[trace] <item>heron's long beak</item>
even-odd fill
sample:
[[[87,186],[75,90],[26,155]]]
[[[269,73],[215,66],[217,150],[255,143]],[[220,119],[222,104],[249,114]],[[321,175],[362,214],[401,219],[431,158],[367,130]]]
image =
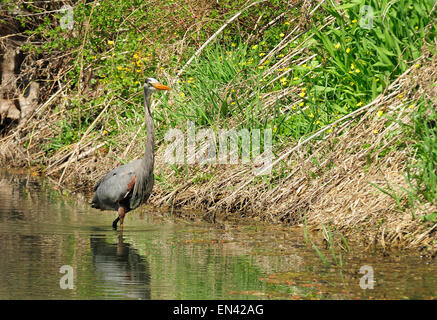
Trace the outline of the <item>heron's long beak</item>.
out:
[[[152,86],[157,89],[160,90],[170,90],[170,87],[164,85],[158,82],[159,83],[152,83]]]

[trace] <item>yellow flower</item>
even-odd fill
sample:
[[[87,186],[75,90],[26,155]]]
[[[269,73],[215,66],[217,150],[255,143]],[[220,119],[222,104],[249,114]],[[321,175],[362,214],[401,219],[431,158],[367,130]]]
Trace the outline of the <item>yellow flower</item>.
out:
[[[306,95],[304,91],[303,91],[298,95],[301,97],[305,97],[305,95]]]
[[[298,105],[302,107],[303,105],[304,107],[304,102],[302,102]]]
[[[294,77],[293,80],[296,81],[300,79],[298,77]]]
[[[237,103],[233,102],[232,101],[231,105],[235,105]]]
[[[275,125],[273,129],[273,132],[276,132],[277,130],[277,126]]]
[[[420,64],[414,64],[416,65],[413,67],[418,68],[420,67]]]
[[[355,66],[353,62],[351,65],[351,70],[354,70],[355,68]]]
[[[414,109],[415,105],[414,104],[412,105],[409,106],[410,109]]]
[[[301,91],[306,91],[308,89],[305,87],[301,89],[303,90]]]
[[[309,115],[310,118],[313,118],[314,116],[311,112]]]
[[[376,81],[374,82],[379,82],[381,80],[378,78],[374,80]]]
[[[257,49],[258,45],[254,45],[253,44],[252,49],[256,50],[254,49]]]
[[[383,115],[383,112],[384,114],[383,110],[379,110],[377,114],[379,118],[380,117]]]
[[[110,40],[108,40],[108,44],[111,45],[115,44],[114,43],[114,41]]]
[[[185,96],[186,95],[182,92],[183,93],[180,93],[181,98],[184,98]]]
[[[350,53],[351,49],[350,51],[350,48],[347,48],[346,51],[346,53]]]
[[[359,107],[363,105],[363,102],[360,102],[356,105]]]
[[[259,56],[261,57],[265,55],[265,53],[260,53]]]
[[[284,57],[284,54],[280,54],[279,56],[280,58]]]
[[[358,21],[355,19],[351,21],[353,22],[351,23],[356,23]]]
[[[337,43],[334,47],[337,49],[339,49],[341,45],[339,44],[341,43]]]
[[[120,66],[117,67],[118,70],[122,70],[124,68]]]
[[[403,94],[399,94],[398,97],[399,98],[403,98]]]
[[[282,33],[281,32],[280,37],[284,37],[285,35],[286,34]]]
[[[378,134],[378,130],[376,129],[372,132],[374,132],[374,134]]]
[[[288,22],[283,23],[286,25],[290,25],[290,22],[286,21]]]
[[[346,41],[346,42],[350,42],[351,40],[351,38],[347,38]]]
[[[231,46],[234,47],[237,45],[234,43],[232,43]]]
[[[265,66],[260,65],[262,66],[258,66],[258,69],[262,70],[264,67]]]
[[[356,69],[356,73],[360,73],[360,69]]]

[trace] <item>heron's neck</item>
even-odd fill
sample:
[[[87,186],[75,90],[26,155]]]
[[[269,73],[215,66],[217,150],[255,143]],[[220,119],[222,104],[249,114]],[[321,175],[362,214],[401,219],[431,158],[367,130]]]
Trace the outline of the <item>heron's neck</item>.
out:
[[[151,114],[150,108],[151,98],[151,92],[145,88],[144,91],[144,100],[145,116],[145,120],[147,131],[146,149],[144,155],[143,160],[147,163],[149,168],[153,171],[154,154],[154,147],[155,143],[154,138],[154,127],[153,120]]]

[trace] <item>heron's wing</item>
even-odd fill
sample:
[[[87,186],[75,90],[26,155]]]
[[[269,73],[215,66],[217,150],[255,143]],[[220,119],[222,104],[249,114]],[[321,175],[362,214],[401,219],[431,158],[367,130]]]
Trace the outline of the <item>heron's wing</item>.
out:
[[[95,196],[96,201],[98,201],[100,208],[114,208],[118,207],[118,202],[126,198],[133,187],[135,183],[135,175],[136,163],[134,162],[114,169],[107,173],[96,185],[94,190],[96,191]]]
[[[122,175],[123,173],[127,173],[130,171],[135,171],[136,168],[138,164],[138,159],[134,161],[129,163],[115,168],[103,176],[96,184],[93,191],[96,191],[102,183],[103,183],[115,175]]]

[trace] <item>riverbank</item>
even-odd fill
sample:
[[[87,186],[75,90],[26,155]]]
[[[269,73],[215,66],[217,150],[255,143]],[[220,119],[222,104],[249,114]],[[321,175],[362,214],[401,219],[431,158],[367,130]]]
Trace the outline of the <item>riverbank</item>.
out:
[[[64,196],[44,178],[16,172],[0,170],[0,227],[2,248],[0,270],[4,278],[18,280],[5,282],[0,288],[0,298],[5,299],[225,299],[327,299],[435,299],[437,280],[434,275],[436,261],[423,260],[414,252],[391,252],[383,255],[365,251],[360,245],[350,244],[348,254],[336,247],[334,257],[331,251],[323,249],[322,239],[312,234],[308,237],[327,255],[328,266],[306,242],[300,228],[280,226],[238,218],[235,224],[230,221],[217,225],[201,222],[187,222],[186,218],[178,219],[176,215],[164,214],[143,208],[128,215],[124,230],[112,231],[111,224],[115,213],[104,213],[90,209],[79,197]],[[60,267],[70,270],[75,276],[61,283]],[[361,272],[363,268],[368,270],[366,283]],[[339,266],[334,264],[335,257],[343,263]],[[62,284],[72,286],[69,290],[62,289]],[[372,284],[371,290],[365,285]]]
[[[410,3],[393,5],[384,22],[375,18],[373,29],[360,26],[360,5],[334,8],[320,6],[314,1],[301,1],[299,6],[283,9],[282,2],[217,9],[223,23],[208,29],[206,20],[201,23],[203,35],[200,45],[195,32],[164,39],[162,32],[154,44],[150,44],[150,25],[139,24],[141,10],[133,10],[126,1],[112,25],[105,25],[97,18],[112,7],[76,7],[77,33],[63,39],[61,32],[56,35],[34,32],[31,39],[41,37],[50,44],[52,56],[62,56],[65,62],[61,67],[50,65],[52,86],[41,86],[38,105],[30,116],[22,117],[16,125],[3,128],[3,136],[0,140],[0,164],[4,167],[32,168],[35,173],[49,176],[59,187],[89,195],[96,181],[108,170],[141,156],[144,151],[145,135],[140,84],[144,76],[153,76],[174,89],[167,94],[156,96],[153,111],[157,139],[155,173],[156,181],[150,204],[159,207],[196,210],[207,221],[245,218],[277,224],[306,226],[327,236],[326,229],[332,230],[338,242],[344,237],[362,242],[370,247],[412,249],[434,257],[437,249],[435,164],[435,128],[436,64],[435,21],[430,13],[424,19],[420,10],[435,11],[430,1],[422,0],[419,7]],[[198,131],[206,128],[217,134],[222,129],[272,131],[273,160],[270,174],[256,176],[256,162],[231,164],[169,163],[166,152],[170,144],[165,135],[173,128],[187,135],[187,121],[193,121]],[[237,18],[239,13],[256,23],[261,11],[268,17],[253,29]],[[29,48],[29,57],[38,57],[37,48]],[[45,61],[49,53],[45,52],[35,61]],[[384,39],[380,38],[381,30],[390,30]],[[405,18],[405,24],[396,24],[400,16]],[[374,8],[382,11],[384,7],[375,2]],[[134,35],[133,30],[142,30],[142,36]],[[108,35],[103,39],[98,37],[104,30]],[[78,52],[71,49],[73,44],[81,48]],[[34,43],[24,39],[23,47]]]
[[[407,249],[418,249],[425,254],[433,256],[437,250],[435,223],[420,220],[413,215],[405,196],[408,185],[404,175],[410,153],[408,149],[392,147],[402,140],[403,132],[398,123],[390,120],[397,116],[399,121],[408,121],[413,108],[400,102],[400,95],[411,100],[419,99],[420,94],[433,95],[435,90],[432,85],[437,79],[435,64],[424,63],[422,68],[412,68],[394,84],[395,90],[389,90],[364,109],[358,121],[349,121],[322,140],[310,142],[312,153],[308,154],[308,146],[304,144],[288,146],[277,155],[273,163],[294,148],[296,152],[290,153],[286,159],[295,165],[287,170],[283,164],[274,164],[287,172],[276,179],[267,180],[254,176],[250,165],[196,165],[188,167],[188,174],[178,175],[165,160],[165,144],[156,151],[156,171],[159,178],[149,202],[156,207],[193,210],[199,213],[196,217],[212,222],[243,217],[275,224],[302,225],[305,218],[310,229],[323,231],[327,226],[333,229],[338,240],[341,234],[351,241],[360,241],[370,247]],[[118,164],[115,150],[107,153],[93,153],[70,163],[68,173],[64,176],[62,185],[74,192],[88,193],[100,176]],[[26,153],[12,138],[2,142],[3,164],[13,168],[37,164],[37,159]],[[430,204],[415,209],[420,217],[435,212],[436,208]],[[51,176],[54,182],[59,181],[63,170],[69,162],[65,161]],[[378,187],[382,189],[394,188],[401,199],[401,208],[395,197],[380,191]],[[137,145],[133,154],[141,154],[142,146]],[[418,82],[418,75],[425,75]],[[418,85],[420,90],[411,90]],[[191,213],[184,218],[193,218]],[[36,168],[35,175],[41,170]],[[87,148],[81,153],[86,154]]]

